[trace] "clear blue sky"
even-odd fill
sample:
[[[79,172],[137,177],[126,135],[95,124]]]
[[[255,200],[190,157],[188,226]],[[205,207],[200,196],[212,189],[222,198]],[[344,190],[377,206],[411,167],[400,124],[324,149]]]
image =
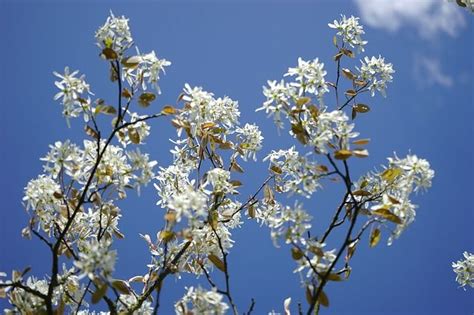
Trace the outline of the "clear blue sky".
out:
[[[272,123],[261,112],[253,113],[263,100],[261,87],[269,79],[278,79],[300,56],[307,59],[318,57],[326,63],[329,79],[334,77],[332,32],[326,25],[341,13],[359,15],[359,9],[353,1],[231,1],[200,2],[118,1],[0,1],[0,31],[1,35],[0,66],[1,113],[0,117],[1,155],[0,271],[32,265],[34,274],[41,276],[49,269],[49,256],[46,248],[36,240],[28,241],[21,238],[19,230],[27,224],[27,216],[21,205],[24,185],[41,171],[40,157],[48,151],[48,144],[69,138],[79,142],[83,136],[81,123],[76,121],[69,130],[61,114],[61,107],[51,99],[55,92],[53,70],[61,70],[67,65],[85,73],[95,94],[111,100],[116,87],[107,81],[106,64],[99,58],[93,35],[96,28],[104,22],[110,8],[116,14],[129,16],[135,41],[143,52],[153,50],[173,63],[162,80],[162,95],[155,106],[173,103],[186,81],[240,101],[243,121],[256,122],[262,126],[266,144],[259,158],[274,148],[287,148],[291,143],[288,135],[278,136]],[[450,263],[460,258],[464,250],[474,251],[474,212],[472,204],[474,152],[472,138],[474,134],[473,72],[474,40],[473,17],[462,11],[463,24],[453,36],[441,30],[430,35],[420,35],[418,26],[405,21],[397,31],[366,26],[367,55],[384,55],[397,71],[386,98],[367,99],[373,112],[356,121],[358,130],[371,139],[370,160],[355,162],[354,173],[359,174],[381,163],[395,151],[401,155],[412,152],[429,159],[436,173],[432,189],[426,194],[415,197],[420,206],[415,223],[390,247],[381,243],[375,250],[361,245],[353,262],[353,272],[348,282],[330,284],[327,291],[331,304],[329,314],[471,314],[474,310],[474,292],[458,289]],[[304,290],[299,287],[298,276],[292,273],[294,266],[287,247],[274,249],[267,230],[252,222],[248,222],[235,234],[236,246],[229,256],[233,290],[241,312],[247,308],[251,297],[257,299],[255,314],[265,314],[273,309],[281,311],[283,300],[289,296],[305,305]],[[157,195],[150,185],[138,199],[134,194],[123,205],[121,228],[128,237],[116,243],[119,251],[118,275],[127,278],[143,271],[149,260],[148,250],[137,233],[154,234],[161,226],[162,210],[155,206]],[[175,135],[168,121],[153,121],[147,149],[162,166],[170,161],[167,139]],[[163,314],[171,314],[171,306],[184,292],[183,287],[194,281],[190,276],[178,281],[169,277],[163,296]],[[316,227],[330,216],[324,191],[305,204],[315,217]],[[249,172],[244,197],[266,177],[266,165],[261,163],[244,165]]]

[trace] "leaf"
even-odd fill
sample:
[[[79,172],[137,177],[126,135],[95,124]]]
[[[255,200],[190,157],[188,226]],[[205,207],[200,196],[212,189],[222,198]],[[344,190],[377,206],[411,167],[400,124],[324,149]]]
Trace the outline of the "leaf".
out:
[[[350,97],[356,96],[357,94],[357,92],[355,90],[351,89],[350,89],[346,91],[345,94]]]
[[[144,281],[144,277],[142,276],[135,276],[131,278],[127,281],[130,282],[139,282],[143,283]]]
[[[394,223],[398,224],[402,224],[403,222],[399,217],[394,214],[389,210],[385,208],[380,208],[371,212],[376,215],[384,218]]]
[[[152,101],[153,101],[156,99],[156,95],[154,93],[148,92],[143,92],[139,97],[138,103],[143,107],[148,107]]]
[[[371,196],[371,193],[367,191],[363,190],[356,190],[358,191],[354,191],[352,194],[355,196],[362,196],[366,197]]]
[[[339,150],[334,153],[334,157],[339,160],[345,160],[352,156],[352,152],[348,150]]]
[[[333,58],[335,61],[339,61],[340,59],[343,55],[343,53],[341,52],[337,53]]]
[[[341,276],[339,274],[335,273],[331,273],[327,276],[327,280],[334,281],[341,281],[343,280]]]
[[[318,298],[318,302],[321,303],[319,304],[325,307],[329,307],[329,300],[327,296],[323,290],[322,291],[321,289],[320,294]]]
[[[362,80],[354,80],[354,83],[359,86],[364,86],[368,83]]]
[[[337,38],[335,34],[333,37],[333,42],[334,46],[338,47],[337,40]]]
[[[256,214],[255,208],[253,204],[250,204],[248,207],[248,214],[250,218],[255,218]]]
[[[357,117],[357,113],[354,108],[352,108],[351,115],[351,119],[353,120]]]
[[[380,229],[376,228],[372,231],[372,232],[370,236],[369,242],[369,246],[373,248],[374,247],[378,244],[381,238],[381,233]]]
[[[390,182],[392,181],[402,174],[402,169],[398,168],[388,168],[390,169],[386,169],[381,175],[381,176],[385,181]]]
[[[360,103],[355,105],[354,104],[353,109],[358,113],[366,113],[370,111],[370,107],[367,105]]]
[[[342,74],[347,78],[350,80],[354,80],[356,77],[349,69],[345,68],[342,69]]]
[[[107,47],[102,50],[102,55],[108,60],[114,60],[118,58],[118,54],[111,48]]]
[[[299,259],[303,258],[304,254],[301,250],[301,249],[294,247],[292,248],[291,249],[291,254],[293,259],[296,260],[301,260]]]
[[[369,143],[370,141],[370,139],[359,139],[352,142],[352,143],[356,145],[365,145]]]
[[[324,173],[327,173],[329,170],[327,166],[320,164],[315,167],[317,171]]]
[[[360,158],[364,158],[369,156],[369,154],[368,150],[364,149],[356,149],[352,150],[352,151],[354,155],[355,156]]]
[[[201,129],[209,129],[215,126],[215,123],[213,122],[207,122],[202,124],[201,125]]]
[[[240,165],[235,161],[233,161],[232,164],[231,170],[241,173],[244,173],[244,171]]]
[[[311,100],[311,98],[307,97],[303,97],[299,98],[296,102],[296,104],[299,108],[300,107],[310,102]]]
[[[92,304],[96,304],[104,297],[106,293],[108,288],[107,284],[103,284],[99,286],[98,286],[96,290],[93,294],[91,298],[91,300]]]
[[[209,254],[208,257],[208,258],[217,268],[223,272],[226,272],[225,264],[224,263],[220,258],[213,254]]]
[[[122,97],[130,99],[131,97],[132,99],[132,95],[130,91],[126,88],[124,88],[121,94],[122,96]]]
[[[140,61],[140,57],[138,56],[130,56],[132,57],[123,58],[121,62],[122,65],[126,68],[132,69],[137,67],[139,65]]]
[[[354,58],[355,56],[353,52],[352,51],[348,49],[342,48],[341,51],[343,54],[351,58]]]
[[[311,289],[310,286],[306,286],[305,295],[307,301],[309,305],[312,305],[313,303],[313,294]]]
[[[96,106],[95,110],[95,114],[101,113],[110,115],[114,115],[118,112],[117,111],[114,106],[100,104]]]
[[[86,124],[84,128],[87,135],[95,139],[98,139],[99,138],[98,134],[94,129],[87,125]]]
[[[131,294],[131,291],[127,283],[127,282],[117,279],[112,281],[112,287],[114,288],[121,293],[127,295]]]
[[[137,144],[141,143],[140,142],[140,138],[139,134],[135,128],[128,128],[128,135],[132,143]]]
[[[270,168],[270,170],[277,174],[282,174],[282,170],[279,166],[275,165],[272,165]]]
[[[170,105],[165,105],[167,106],[164,106],[161,112],[162,113],[165,115],[172,115],[176,114],[177,111],[174,107]]]
[[[166,243],[170,241],[174,238],[175,234],[173,231],[167,230],[162,230],[159,235],[160,240],[162,240]]]
[[[242,186],[242,182],[241,182],[238,180],[232,180],[229,182],[233,185],[231,186],[238,187]]]

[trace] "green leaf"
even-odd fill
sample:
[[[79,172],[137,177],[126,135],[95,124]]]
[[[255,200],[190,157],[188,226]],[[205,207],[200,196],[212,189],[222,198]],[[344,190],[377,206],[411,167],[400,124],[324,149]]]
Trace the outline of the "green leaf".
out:
[[[102,55],[108,60],[114,60],[118,58],[118,54],[111,48],[107,47],[102,50]]]
[[[370,236],[369,242],[369,246],[373,248],[374,247],[378,244],[381,238],[381,233],[380,229],[376,228],[372,231],[372,232]]]
[[[102,285],[98,286],[96,290],[93,294],[91,298],[91,300],[92,304],[96,304],[104,297],[106,293],[108,288],[107,284],[100,284]]]
[[[153,101],[156,99],[156,95],[154,93],[148,92],[143,92],[139,97],[138,104],[143,107],[148,107],[151,103]]]
[[[121,293],[127,295],[131,294],[131,291],[128,285],[125,281],[117,279],[112,281],[112,287],[114,288]]]
[[[385,181],[390,182],[392,181],[402,174],[402,169],[398,168],[388,168],[390,169],[386,169],[381,175],[381,176]]]
[[[394,223],[398,224],[402,224],[403,222],[399,217],[394,214],[389,210],[386,208],[380,208],[371,212],[376,215],[384,218]]]
[[[100,104],[95,107],[95,114],[101,113],[110,115],[114,115],[118,112],[117,111],[114,106]]]
[[[291,254],[293,259],[296,260],[301,260],[299,259],[303,258],[304,254],[301,250],[301,249],[294,247],[292,248],[291,249]]]
[[[176,114],[177,111],[173,106],[169,105],[165,105],[167,106],[164,106],[161,112],[166,115],[172,115]]]
[[[368,105],[359,103],[359,104],[354,105],[353,108],[356,112],[361,113],[366,113],[370,111],[370,107]]]
[[[352,152],[348,150],[339,150],[334,153],[334,157],[339,160],[345,160],[351,157],[352,156]]]

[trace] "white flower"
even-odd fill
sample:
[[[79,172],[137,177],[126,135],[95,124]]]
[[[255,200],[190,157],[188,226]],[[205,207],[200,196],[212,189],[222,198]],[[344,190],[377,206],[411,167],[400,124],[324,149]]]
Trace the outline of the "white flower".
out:
[[[120,297],[117,310],[120,313],[124,313],[128,314],[132,313],[128,310],[137,304],[138,300],[136,296],[131,294],[121,294]],[[133,312],[133,315],[152,315],[153,313],[153,307],[151,302],[149,301],[144,301],[141,305],[139,309]]]
[[[371,58],[365,57],[364,60],[361,60],[361,67],[356,69],[360,72],[360,79],[367,82],[368,84],[367,88],[371,91],[371,96],[374,96],[376,90],[380,92],[385,98],[386,94],[385,90],[388,82],[392,82],[392,74],[395,72],[391,63],[385,63],[385,59],[379,55],[379,57],[372,56]]]
[[[286,109],[289,108],[290,102],[294,95],[297,94],[296,89],[288,84],[282,80],[278,83],[277,81],[267,81],[269,87],[263,86],[263,93],[266,98],[266,100],[261,107],[255,111],[265,110],[269,117],[273,115],[275,124],[280,128],[282,128],[283,124],[281,120],[281,112],[286,112]]]
[[[90,100],[87,95],[92,94],[90,91],[90,86],[85,81],[85,75],[78,76],[79,71],[70,72],[68,67],[65,67],[64,74],[60,74],[56,72],[52,72],[55,76],[61,79],[60,81],[55,81],[55,85],[60,91],[54,97],[55,101],[61,98],[61,102],[63,106],[63,114],[66,118],[77,117],[83,113],[85,121],[88,121],[91,109]]]
[[[187,292],[175,305],[175,310],[176,314],[183,315],[191,314],[214,315],[220,315],[225,313],[229,307],[223,300],[223,296],[219,293],[217,293],[215,289],[207,291],[198,286],[198,288],[190,287],[191,288],[186,288]]]
[[[110,15],[107,19],[106,23],[102,26],[96,31],[95,37],[97,41],[97,45],[101,48],[109,48],[113,49],[116,53],[120,55],[133,44],[133,40],[131,34],[128,24],[128,19],[123,16],[121,17],[115,17],[111,11]]]
[[[367,41],[362,40],[361,35],[365,34],[364,29],[363,31],[363,26],[359,24],[359,18],[352,16],[348,18],[344,15],[341,14],[341,19],[338,21],[334,20],[333,24],[329,23],[328,25],[329,27],[337,30],[337,35],[341,36],[344,42],[349,44],[353,48],[357,48],[358,52],[363,52],[364,48],[363,46],[367,44]]]
[[[154,176],[153,168],[157,165],[157,161],[149,161],[149,155],[141,153],[137,147],[136,151],[129,151],[126,153],[129,160],[132,168],[135,172],[139,171],[141,175],[135,175],[134,177],[135,181],[135,185],[138,191],[140,191],[140,185],[147,185],[151,180]]]
[[[319,62],[318,58],[311,61],[306,61],[301,58],[298,58],[298,66],[294,68],[289,68],[285,76],[295,76],[297,81],[289,84],[299,89],[298,95],[300,96],[308,94],[312,94],[319,97],[321,101],[323,94],[329,91],[328,87],[324,78],[327,73],[324,69],[324,64]]]
[[[173,195],[171,199],[168,204],[168,208],[174,210],[176,214],[176,221],[180,222],[183,216],[187,218],[191,226],[194,226],[195,222],[202,222],[207,219],[208,213],[208,209],[207,205],[208,199],[206,194],[202,191],[194,190],[192,186],[189,185],[182,191]]]
[[[236,192],[235,187],[229,182],[230,178],[230,172],[226,170],[219,168],[215,168],[207,172],[207,176],[206,185],[209,184],[211,185],[215,193],[224,193],[224,194]]]
[[[469,286],[474,289],[474,254],[466,252],[463,253],[464,259],[452,263],[453,270],[456,274],[456,280],[460,285],[462,287]]]
[[[239,141],[239,146],[243,153],[242,157],[246,161],[249,157],[256,161],[256,152],[262,148],[262,144],[263,136],[262,136],[258,126],[254,124],[247,124],[242,128],[236,128],[236,136],[238,143]]]
[[[295,150],[295,147],[291,147],[290,149],[286,150],[273,151],[263,159],[264,161],[269,160],[271,164],[277,168],[277,174],[276,179],[279,184],[282,191],[300,194],[304,196],[308,197],[321,186],[319,182],[320,173],[317,169],[317,163],[310,161],[304,156],[300,156],[298,151]]]
[[[68,140],[64,142],[56,141],[54,145],[50,145],[50,150],[46,156],[40,159],[47,163],[43,166],[45,172],[50,174],[53,178],[57,178],[59,174],[63,169],[68,176],[74,177],[80,168],[80,163],[81,157],[83,153],[77,145],[73,144]]]
[[[154,185],[158,192],[160,199],[157,204],[164,208],[172,199],[175,194],[179,194],[183,191],[189,186],[193,186],[193,182],[189,180],[189,175],[192,169],[184,167],[181,165],[171,165],[166,168],[161,167],[156,177],[157,181]]]
[[[79,260],[75,261],[74,264],[81,272],[80,279],[86,276],[93,281],[98,275],[106,278],[110,278],[114,270],[117,252],[111,249],[111,242],[103,238],[100,243],[95,236],[88,241],[83,241],[78,244],[79,250]]]
[[[117,133],[117,137],[119,141],[122,145],[124,147],[132,143],[137,144],[145,144],[145,139],[149,136],[150,132],[150,127],[146,121],[142,121],[136,122],[136,121],[145,117],[147,115],[141,116],[136,113],[132,112],[126,112],[130,117],[129,122],[134,124],[125,129],[121,130]]]

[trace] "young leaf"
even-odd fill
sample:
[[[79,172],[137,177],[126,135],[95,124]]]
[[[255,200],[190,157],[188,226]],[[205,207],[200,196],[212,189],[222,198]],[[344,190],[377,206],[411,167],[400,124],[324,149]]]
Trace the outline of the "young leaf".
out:
[[[369,246],[371,247],[375,247],[379,242],[381,238],[381,233],[380,229],[376,228],[372,231],[372,232],[370,236],[369,242]]]
[[[360,113],[366,113],[370,111],[370,107],[367,105],[359,103],[359,104],[354,105],[353,109],[357,112]]]
[[[389,210],[385,208],[380,208],[371,212],[374,214],[380,216],[394,223],[398,224],[402,224],[403,222],[399,217],[394,214]]]
[[[209,254],[211,255],[208,255],[208,259],[220,270],[223,272],[226,272],[225,264],[224,263],[220,258],[213,254]]]
[[[321,290],[320,293],[318,300],[318,301],[322,306],[329,307],[329,300],[327,296],[323,290]]]
[[[114,288],[121,293],[127,295],[131,294],[131,291],[128,285],[125,281],[117,279],[112,281],[112,287]]]
[[[169,105],[165,105],[167,106],[164,106],[161,112],[165,115],[172,115],[176,114],[177,111],[173,106]]]
[[[102,285],[98,286],[96,290],[93,294],[91,298],[91,300],[92,304],[96,304],[104,297],[106,293],[108,288],[107,284],[100,284]]]
[[[352,152],[348,150],[339,150],[334,153],[334,157],[339,160],[345,160],[352,156]]]

